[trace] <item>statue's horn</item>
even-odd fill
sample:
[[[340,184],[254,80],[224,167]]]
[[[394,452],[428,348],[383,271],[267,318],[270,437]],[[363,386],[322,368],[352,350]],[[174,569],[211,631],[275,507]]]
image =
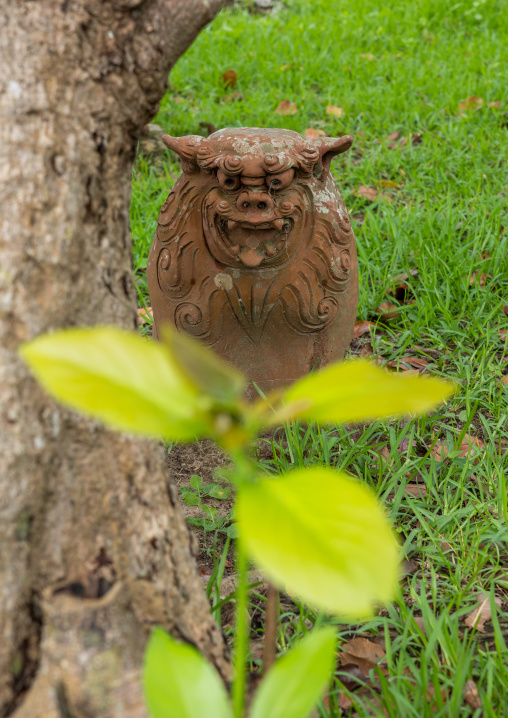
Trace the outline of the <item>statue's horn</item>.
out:
[[[353,140],[353,136],[347,135],[339,138],[325,137],[316,138],[312,142],[313,146],[320,152],[323,173],[329,172],[331,162],[333,157],[346,151],[352,146]]]
[[[197,155],[199,150],[207,146],[208,142],[206,138],[198,135],[193,135],[178,137],[172,137],[168,135],[163,135],[162,140],[165,145],[179,156],[181,161],[183,171],[189,173],[195,173],[199,168],[197,161]]]

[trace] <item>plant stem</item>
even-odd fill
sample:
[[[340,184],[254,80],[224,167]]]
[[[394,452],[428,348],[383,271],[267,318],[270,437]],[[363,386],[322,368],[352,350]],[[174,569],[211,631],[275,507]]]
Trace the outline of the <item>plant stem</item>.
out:
[[[263,653],[263,674],[266,674],[271,667],[275,663],[276,651],[278,595],[278,591],[271,583],[268,588],[267,599],[265,606],[265,631]]]
[[[240,536],[236,542],[237,597],[236,616],[236,632],[234,666],[235,672],[233,686],[233,696],[234,718],[243,718],[245,699],[246,666],[248,637],[247,614],[247,558],[243,540]]]

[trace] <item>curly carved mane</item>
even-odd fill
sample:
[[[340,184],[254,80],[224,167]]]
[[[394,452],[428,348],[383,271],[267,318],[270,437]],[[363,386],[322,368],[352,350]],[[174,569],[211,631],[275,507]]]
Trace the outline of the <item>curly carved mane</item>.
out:
[[[215,185],[213,173],[200,172],[181,176],[161,209],[151,260],[156,262],[158,287],[171,306],[175,326],[213,346],[220,338],[226,313],[232,313],[245,332],[255,344],[259,343],[268,318],[278,306],[288,324],[298,334],[322,331],[332,322],[338,312],[340,295],[348,285],[350,271],[350,250],[354,240],[350,221],[341,196],[330,176],[324,184],[313,176],[294,179],[293,190],[299,194],[308,209],[298,247],[285,262],[276,267],[262,267],[242,271],[218,262],[209,251],[203,220],[206,198]],[[217,156],[204,158],[199,161],[218,161]]]

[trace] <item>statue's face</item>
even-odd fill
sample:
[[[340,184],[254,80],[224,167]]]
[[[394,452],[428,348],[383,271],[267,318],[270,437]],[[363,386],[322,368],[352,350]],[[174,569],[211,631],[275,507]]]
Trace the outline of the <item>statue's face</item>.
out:
[[[203,229],[208,248],[216,260],[229,266],[250,269],[282,264],[290,258],[300,244],[311,222],[312,196],[324,183],[327,170],[325,155],[332,155],[349,148],[351,138],[317,140],[310,142],[291,130],[261,130],[240,128],[220,131],[207,138],[194,137],[175,139],[167,138],[166,144],[180,154],[184,171],[192,175],[201,174],[206,188],[202,209]]]
[[[266,163],[273,157],[268,153],[261,159],[248,155],[241,158],[242,168],[240,173],[233,174],[224,167],[216,170],[217,186],[206,195],[203,206],[203,224],[206,241],[212,254],[219,260],[233,266],[243,266],[251,269],[264,265],[278,264],[287,260],[294,250],[296,242],[304,223],[304,215],[309,203],[302,182],[295,178],[296,171],[294,167],[281,168],[271,173]]]

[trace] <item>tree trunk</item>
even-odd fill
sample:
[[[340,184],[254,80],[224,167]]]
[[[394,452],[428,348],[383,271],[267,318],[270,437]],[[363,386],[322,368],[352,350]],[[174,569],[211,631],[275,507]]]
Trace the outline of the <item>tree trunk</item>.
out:
[[[0,715],[33,718],[146,717],[140,683],[142,656],[150,625],[159,624],[198,647],[228,679],[229,665],[221,633],[211,618],[191,554],[189,535],[172,488],[167,488],[167,469],[163,447],[118,435],[57,406],[36,384],[17,355],[18,344],[39,334],[70,325],[115,324],[132,329],[136,328],[136,295],[131,270],[129,212],[131,172],[138,132],[157,110],[171,66],[220,7],[218,0],[0,0],[0,379]]]

